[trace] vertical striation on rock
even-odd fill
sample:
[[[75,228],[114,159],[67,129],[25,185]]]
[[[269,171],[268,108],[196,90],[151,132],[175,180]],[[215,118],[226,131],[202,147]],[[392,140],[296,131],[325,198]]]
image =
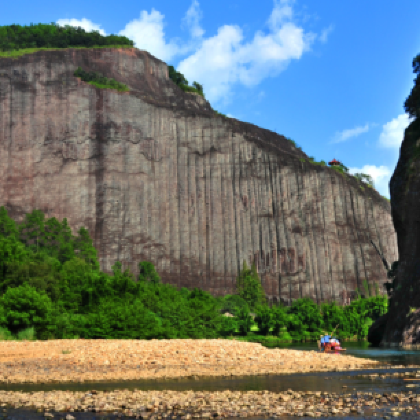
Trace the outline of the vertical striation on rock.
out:
[[[395,234],[388,204],[375,190],[367,188],[363,191],[355,179],[309,162],[304,154],[282,136],[249,124],[215,115],[209,104],[202,97],[182,92],[169,78],[166,64],[145,52],[134,49],[55,50],[45,51],[12,59],[0,58],[0,205],[5,205],[17,221],[33,209],[42,209],[49,217],[66,218],[74,230],[86,226],[94,239],[103,269],[108,271],[117,259],[136,272],[138,261],[151,260],[164,281],[182,287],[200,287],[216,295],[234,292],[237,273],[244,261],[256,263],[267,295],[271,300],[288,302],[299,297],[310,297],[319,302],[333,299],[345,301],[366,279],[372,285],[386,282],[386,273],[380,258],[371,244],[371,239],[390,262],[398,259]],[[82,82],[72,75],[79,65],[86,71],[99,71],[129,86],[130,92],[102,90]]]
[[[399,262],[396,283],[390,303],[386,330],[383,340],[383,344],[403,345],[415,345],[420,347],[420,265],[420,161],[420,119],[416,119],[406,128],[404,139],[401,146],[400,155],[396,168],[390,182],[392,216],[398,239]]]

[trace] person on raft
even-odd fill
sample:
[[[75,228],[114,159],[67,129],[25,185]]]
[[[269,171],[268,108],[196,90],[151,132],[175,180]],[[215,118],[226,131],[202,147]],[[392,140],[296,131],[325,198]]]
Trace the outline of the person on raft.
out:
[[[342,350],[342,348],[339,339],[335,337],[332,337],[330,341],[332,350]]]
[[[321,350],[325,350],[325,344],[329,343],[330,342],[330,338],[332,338],[328,335],[324,335],[323,337],[322,335],[320,340],[321,346]]]
[[[333,351],[338,351],[342,350],[341,344],[338,338],[332,336],[327,334],[327,335],[322,336],[320,337],[321,351],[323,351],[327,350],[328,352]]]

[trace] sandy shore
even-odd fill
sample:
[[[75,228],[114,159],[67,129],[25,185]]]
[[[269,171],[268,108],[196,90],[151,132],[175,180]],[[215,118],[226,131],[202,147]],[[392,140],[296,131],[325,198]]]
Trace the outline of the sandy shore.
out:
[[[8,341],[0,341],[0,383],[52,383],[116,381],[144,379],[182,378],[189,377],[214,377],[271,374],[285,374],[301,372],[338,371],[361,369],[378,366],[380,362],[343,355],[324,354],[314,350],[313,352],[281,349],[268,349],[259,344],[217,339],[210,340],[60,340],[16,342]]]

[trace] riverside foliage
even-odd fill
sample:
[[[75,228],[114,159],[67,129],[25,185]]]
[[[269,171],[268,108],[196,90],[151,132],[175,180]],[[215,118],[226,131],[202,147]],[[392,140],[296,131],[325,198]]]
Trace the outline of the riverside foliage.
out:
[[[81,47],[86,47],[118,45],[130,47],[134,47],[134,42],[123,36],[112,35],[106,36],[101,35],[98,31],[87,32],[80,27],[64,26],[60,26],[54,23],[48,24],[39,24],[24,26],[14,24],[7,26],[0,26],[0,51],[14,51],[23,49],[42,48],[58,48]]]
[[[99,267],[96,250],[86,228],[80,228],[77,235],[73,235],[66,219],[60,222],[55,218],[47,218],[39,209],[27,214],[24,221],[18,225],[9,217],[4,207],[0,207],[0,334],[3,338],[22,337],[25,331],[33,329],[37,339],[60,338],[122,338],[141,339],[164,338],[213,338],[240,335],[254,340],[257,335],[276,336],[284,340],[294,340],[317,339],[320,333],[331,330],[336,324],[340,324],[340,338],[348,338],[354,336],[365,337],[370,324],[387,310],[387,299],[381,296],[359,298],[344,308],[332,303],[317,306],[311,299],[297,299],[290,307],[276,306],[270,307],[262,300],[261,287],[255,267],[248,269],[245,264],[238,278],[238,294],[217,298],[199,289],[190,290],[161,283],[158,273],[150,262],[140,262],[137,279],[128,269],[123,271],[121,262],[117,262],[112,266],[113,275],[102,272]],[[230,311],[235,317],[222,316]],[[251,309],[255,312],[255,319],[250,315]]]

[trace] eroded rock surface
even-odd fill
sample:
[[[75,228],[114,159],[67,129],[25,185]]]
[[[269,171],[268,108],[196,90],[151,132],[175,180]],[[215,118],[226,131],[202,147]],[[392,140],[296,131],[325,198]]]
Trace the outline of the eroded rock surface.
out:
[[[282,136],[246,123],[218,116],[202,97],[182,92],[168,77],[167,65],[145,52],[134,49],[69,50],[45,51],[12,59],[0,58],[0,205],[5,205],[16,220],[34,209],[41,209],[50,217],[67,218],[74,231],[85,225],[89,230],[99,253],[101,267],[108,272],[117,259],[136,272],[138,261],[153,261],[163,281],[179,286],[200,287],[218,296],[235,291],[235,280],[244,260],[257,265],[267,296],[274,301],[310,297],[319,302],[332,299],[347,303],[355,289],[363,290],[363,280],[381,287],[387,276],[380,258],[371,244],[371,239],[389,262],[397,259],[396,238],[391,219],[389,204],[375,191],[365,186],[364,191],[355,179],[309,162],[304,154]],[[99,89],[80,81],[72,75],[79,65],[86,71],[99,71],[129,86],[130,93]]]
[[[420,348],[420,216],[420,120],[414,120],[406,130],[404,139],[401,146],[399,161],[390,182],[392,215],[398,238],[399,263],[398,267],[397,278],[389,308],[389,315],[383,345],[389,345],[412,346]]]

